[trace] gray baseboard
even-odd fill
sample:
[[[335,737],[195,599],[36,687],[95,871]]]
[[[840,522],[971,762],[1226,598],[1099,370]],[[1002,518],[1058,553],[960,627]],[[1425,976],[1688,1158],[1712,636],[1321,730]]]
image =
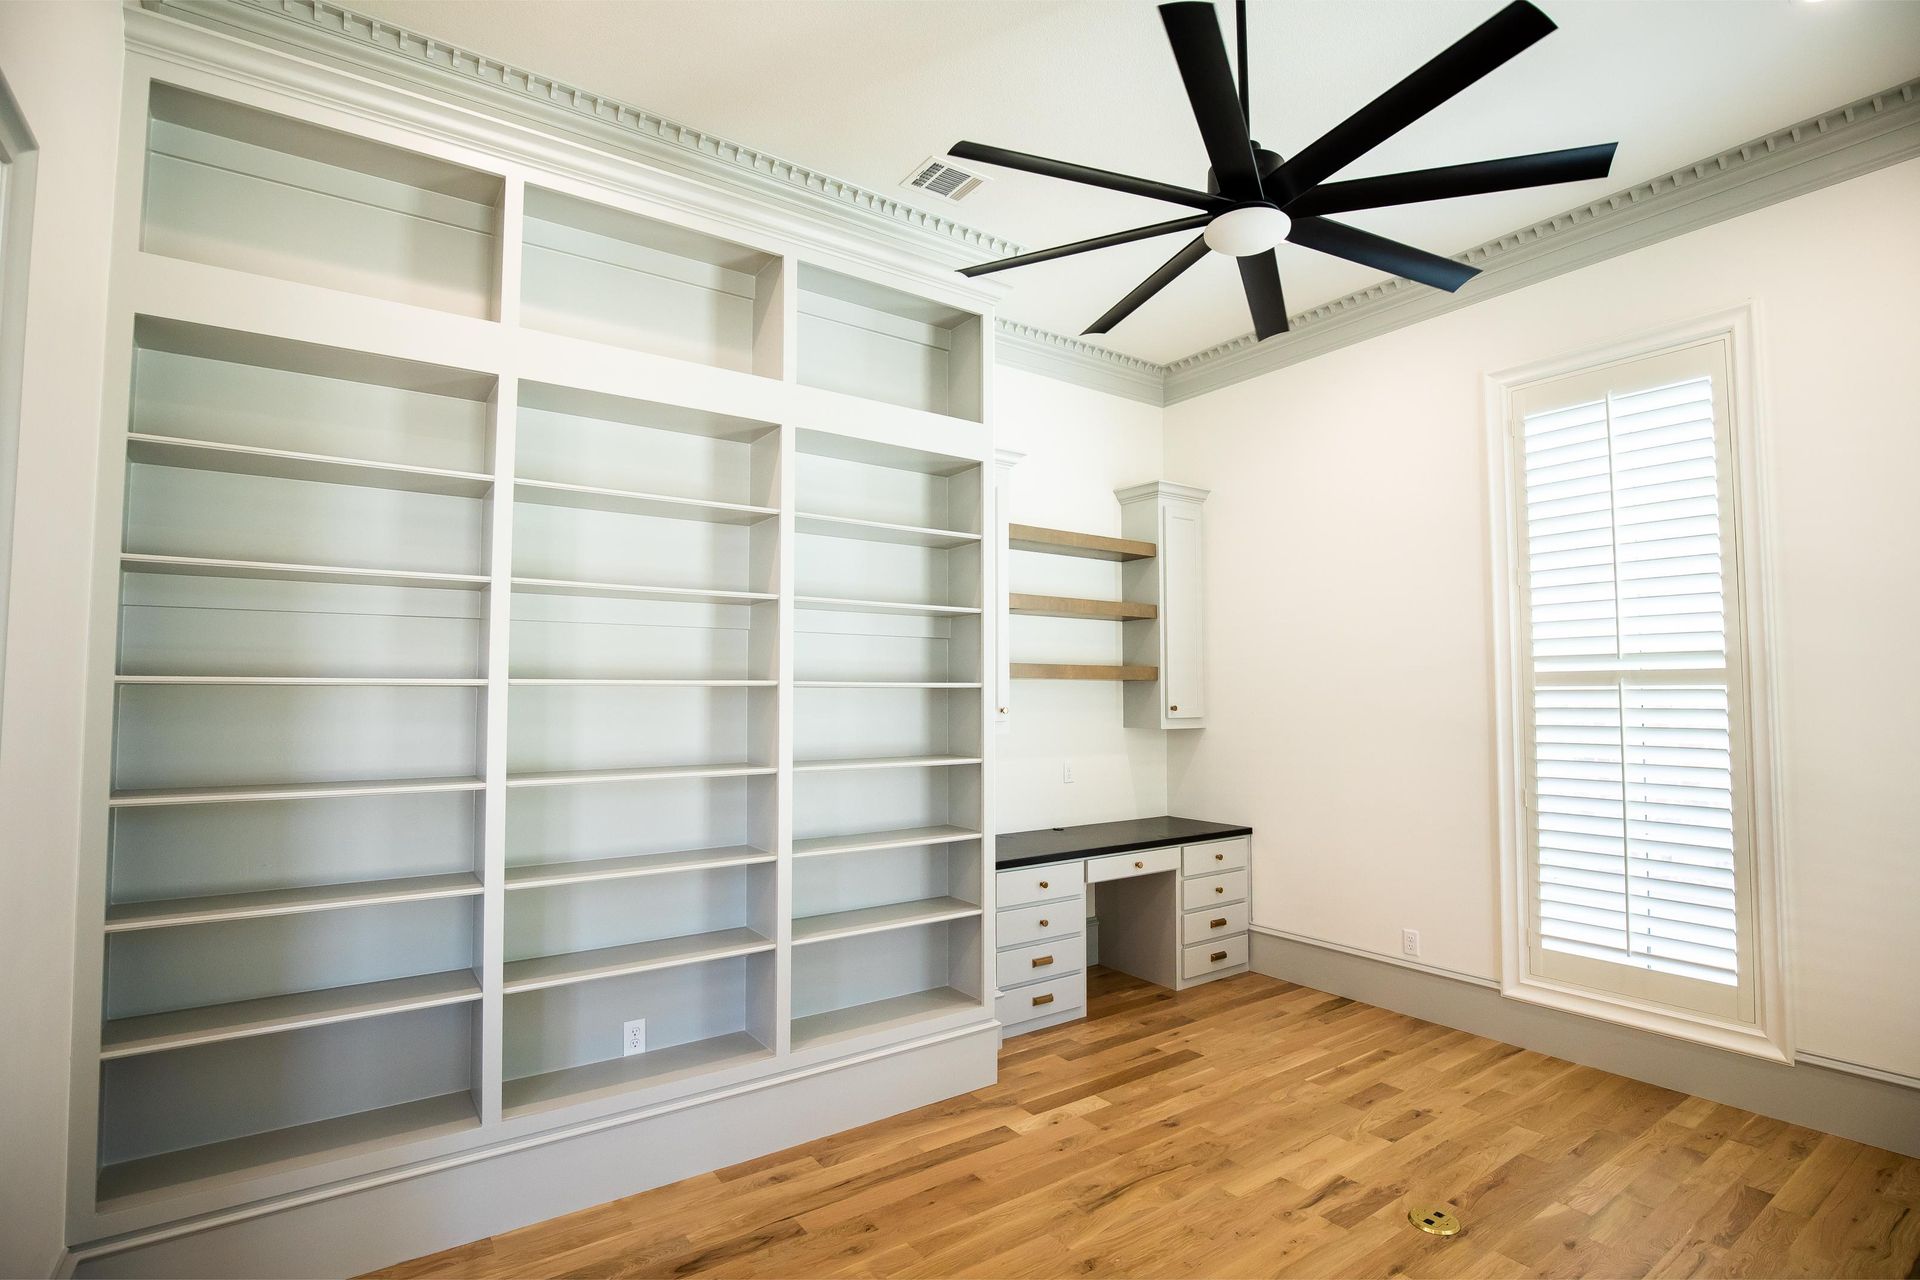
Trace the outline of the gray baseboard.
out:
[[[1670,1089],[1684,1092],[1915,1157],[1920,1157],[1920,1088],[1806,1062],[1788,1066],[1509,999],[1490,986],[1269,933],[1255,932],[1251,938],[1251,967],[1257,972]]]
[[[997,1075],[998,1025],[990,1022],[966,1033],[816,1072],[772,1078],[764,1086],[702,1104],[675,1108],[566,1139],[316,1197],[311,1195],[255,1212],[229,1214],[73,1250],[74,1273],[81,1277],[300,1277],[354,1275],[574,1211],[832,1134],[992,1084]]]

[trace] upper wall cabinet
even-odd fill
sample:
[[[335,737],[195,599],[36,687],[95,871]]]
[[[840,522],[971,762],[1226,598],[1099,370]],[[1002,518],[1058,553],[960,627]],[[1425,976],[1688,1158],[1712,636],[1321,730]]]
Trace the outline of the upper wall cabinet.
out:
[[[1158,666],[1158,679],[1126,684],[1124,722],[1128,728],[1202,728],[1206,717],[1203,629],[1204,566],[1202,508],[1209,491],[1167,482],[1152,482],[1115,492],[1122,506],[1122,530],[1124,537],[1158,543],[1158,556],[1130,562],[1123,566],[1124,598],[1156,606],[1156,616],[1123,621],[1125,663]]]
[[[973,421],[983,421],[983,339],[980,315],[805,264],[799,270],[798,329],[798,380],[806,385]]]
[[[523,322],[529,326],[712,366],[777,378],[783,376],[780,355],[782,261],[779,257],[686,228],[538,188],[527,189],[524,224],[522,299]]]
[[[456,165],[157,82],[151,96],[142,246],[148,252],[482,318],[493,315],[501,179]]]

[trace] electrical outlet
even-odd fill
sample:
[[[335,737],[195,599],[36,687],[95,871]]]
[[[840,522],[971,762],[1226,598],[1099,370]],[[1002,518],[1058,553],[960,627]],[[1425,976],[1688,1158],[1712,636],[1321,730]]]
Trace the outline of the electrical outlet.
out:
[[[1075,781],[1073,765],[1071,761],[1062,761],[1062,780],[1064,784],[1071,784]]]
[[[1420,953],[1420,936],[1418,930],[1407,928],[1401,930],[1401,945],[1403,953],[1410,957],[1418,957]]]
[[[646,1018],[630,1020],[624,1024],[623,1057],[646,1053]]]

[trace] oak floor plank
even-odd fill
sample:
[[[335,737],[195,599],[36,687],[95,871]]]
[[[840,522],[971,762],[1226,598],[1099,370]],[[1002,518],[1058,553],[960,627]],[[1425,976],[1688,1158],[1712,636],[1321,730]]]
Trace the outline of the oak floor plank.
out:
[[[1403,1276],[1474,1280],[1538,1277],[1914,1276],[1920,1253],[1920,1161],[1251,973],[1177,994],[1101,968],[1089,973],[1089,1017],[1007,1042],[995,1085],[870,1125],[377,1272],[392,1279],[576,1277],[1155,1277]],[[1425,1236],[1406,1222],[1409,1208],[1447,1204],[1467,1225],[1453,1240]]]

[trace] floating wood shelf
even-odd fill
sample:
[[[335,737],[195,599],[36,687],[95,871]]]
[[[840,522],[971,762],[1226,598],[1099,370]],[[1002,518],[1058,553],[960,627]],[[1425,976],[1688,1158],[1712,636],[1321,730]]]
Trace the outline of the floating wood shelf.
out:
[[[1149,542],[1011,523],[1008,527],[1009,545],[1012,549],[1114,561],[1128,561],[1155,558],[1156,546]]]
[[[1158,670],[1157,666],[1135,665],[1012,663],[1011,678],[1018,679],[1149,681],[1157,678]]]
[[[1017,615],[1112,620],[1152,619],[1159,613],[1155,604],[1014,593],[1009,595],[1009,612]]]

